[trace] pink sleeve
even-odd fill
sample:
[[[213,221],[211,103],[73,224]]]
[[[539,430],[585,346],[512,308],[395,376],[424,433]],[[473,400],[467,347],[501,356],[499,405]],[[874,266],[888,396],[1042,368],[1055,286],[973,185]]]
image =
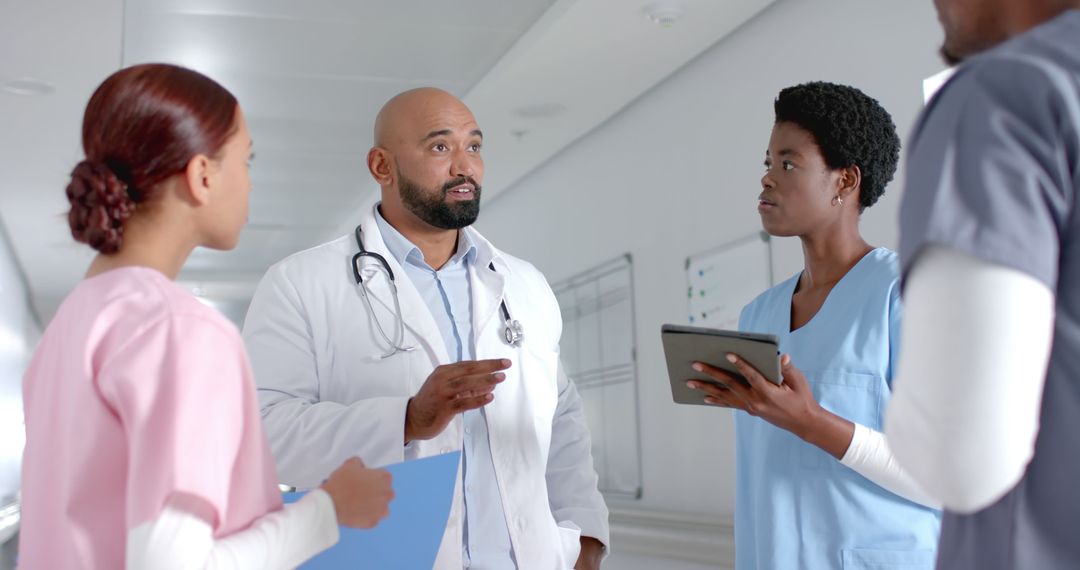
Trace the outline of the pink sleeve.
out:
[[[127,436],[127,524],[129,529],[156,518],[172,497],[202,500],[212,511],[211,525],[217,530],[228,505],[234,468],[244,435],[245,414],[255,413],[245,403],[245,392],[253,390],[247,361],[237,333],[198,316],[174,314],[152,325],[118,350],[104,364],[98,376],[101,393],[113,407]]]

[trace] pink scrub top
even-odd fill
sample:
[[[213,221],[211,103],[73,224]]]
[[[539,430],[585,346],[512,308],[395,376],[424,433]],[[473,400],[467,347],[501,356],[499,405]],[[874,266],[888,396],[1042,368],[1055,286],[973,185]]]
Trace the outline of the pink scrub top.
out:
[[[82,281],[63,302],[38,345],[23,382],[26,434],[22,481],[22,517],[19,564],[24,569],[91,568],[123,568],[128,530],[156,518],[171,499],[210,517],[216,538],[242,530],[260,516],[282,508],[273,461],[262,426],[251,371],[242,340],[234,325],[163,275],[149,268],[130,267],[113,270]]]

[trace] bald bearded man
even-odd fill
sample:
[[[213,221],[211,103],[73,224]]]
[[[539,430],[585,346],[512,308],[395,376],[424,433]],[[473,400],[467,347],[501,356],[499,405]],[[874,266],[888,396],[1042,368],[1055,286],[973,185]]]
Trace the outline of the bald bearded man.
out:
[[[368,465],[378,466],[462,449],[458,486],[435,566],[440,569],[597,569],[608,545],[607,509],[598,488],[580,396],[559,363],[560,311],[547,281],[532,265],[498,250],[471,226],[479,214],[484,166],[481,154],[483,135],[470,110],[454,96],[435,88],[406,91],[388,101],[375,119],[374,144],[367,157],[369,171],[381,188],[381,201],[365,211],[355,233],[292,256],[273,266],[258,286],[243,331],[257,380],[264,423],[283,484],[313,488],[347,457],[360,456]]]

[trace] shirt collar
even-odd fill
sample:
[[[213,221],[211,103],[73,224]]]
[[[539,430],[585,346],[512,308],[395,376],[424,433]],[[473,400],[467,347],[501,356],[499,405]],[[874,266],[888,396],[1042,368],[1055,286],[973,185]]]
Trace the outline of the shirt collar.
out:
[[[387,249],[392,257],[403,267],[407,262],[420,267],[431,269],[424,259],[421,250],[407,238],[385,220],[377,206],[375,212],[375,220]],[[467,265],[474,261],[477,253],[477,248],[472,238],[467,231],[459,230],[457,249],[448,261],[447,265],[463,262]]]

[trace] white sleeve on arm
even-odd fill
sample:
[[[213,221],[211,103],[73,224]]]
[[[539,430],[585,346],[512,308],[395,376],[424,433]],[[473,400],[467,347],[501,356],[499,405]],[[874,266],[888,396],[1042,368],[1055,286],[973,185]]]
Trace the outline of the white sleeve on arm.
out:
[[[315,488],[336,468],[352,456],[360,456],[367,465],[385,465],[405,461],[404,430],[408,396],[371,397],[347,404],[324,400],[325,394],[334,392],[335,372],[321,370],[315,346],[324,339],[313,330],[308,309],[297,286],[281,266],[274,266],[264,277],[252,298],[243,328],[243,334],[256,382],[263,424],[273,453],[280,482],[300,488]],[[300,283],[307,290],[310,284]],[[363,377],[351,380],[360,383]]]
[[[907,278],[900,367],[886,418],[886,434],[899,462],[919,485],[949,509],[966,514],[992,505],[1020,481],[1034,452],[1047,367],[1052,343],[1055,299],[1050,288],[1022,271],[983,261],[953,249],[933,245],[920,255]]]
[[[936,509],[940,508],[940,504],[924,491],[919,486],[900,466],[889,447],[884,434],[855,422],[855,429],[852,441],[840,462],[884,489],[910,501]]]
[[[325,491],[317,489],[282,510],[260,517],[246,529],[217,540],[213,539],[211,523],[188,510],[170,503],[157,518],[131,529],[128,534],[126,553],[126,568],[132,569],[178,570],[259,568],[264,569],[279,569],[294,568],[337,542],[339,535],[333,503]]]
[[[570,520],[581,529],[582,536],[595,538],[605,545],[605,556],[609,550],[610,540],[609,513],[604,499],[598,488],[598,477],[593,464],[591,438],[584,415],[584,407],[580,396],[573,382],[567,377],[560,360],[558,367],[558,402],[552,425],[550,449],[546,473],[550,505],[556,522]]]

